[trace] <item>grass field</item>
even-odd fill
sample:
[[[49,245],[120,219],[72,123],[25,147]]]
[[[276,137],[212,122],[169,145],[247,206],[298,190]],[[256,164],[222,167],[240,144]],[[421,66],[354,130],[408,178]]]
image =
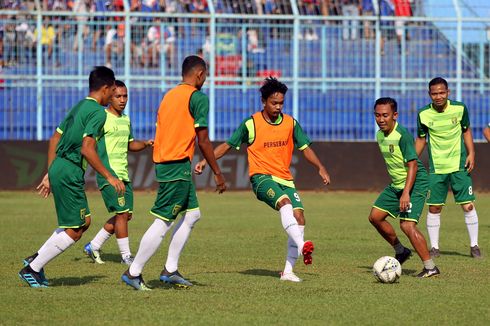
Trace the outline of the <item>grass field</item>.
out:
[[[114,238],[108,242],[103,253],[104,265],[95,265],[82,254],[83,244],[90,240],[108,217],[99,194],[95,192],[88,194],[93,217],[92,225],[80,241],[48,265],[45,270],[51,286],[45,289],[32,289],[21,283],[17,275],[22,259],[36,251],[57,226],[52,199],[44,200],[30,192],[0,192],[2,215],[0,222],[1,263],[0,325],[26,324],[37,325],[99,325],[116,323],[123,325],[231,325],[306,324],[311,325],[354,324],[408,325],[421,324],[448,325],[488,325],[490,318],[490,255],[481,261],[469,258],[469,241],[461,209],[450,200],[442,215],[441,246],[442,255],[436,262],[443,274],[438,278],[418,279],[413,276],[422,269],[422,264],[416,255],[403,265],[403,276],[397,284],[381,284],[374,281],[370,267],[379,256],[393,255],[392,248],[378,235],[366,219],[376,194],[356,192],[302,192],[307,221],[306,238],[314,241],[316,248],[313,265],[297,264],[296,273],[305,280],[297,284],[280,282],[278,276],[284,264],[286,238],[277,213],[255,199],[251,192],[231,192],[221,195],[205,192],[199,193],[203,218],[196,226],[181,260],[180,271],[196,285],[187,291],[164,287],[157,280],[167,254],[168,236],[157,253],[147,265],[143,274],[147,283],[155,289],[150,292],[133,291],[119,280],[125,268],[120,261]],[[147,214],[155,195],[149,191],[135,194],[135,216],[130,225],[131,249],[135,255],[141,237],[153,219]],[[479,194],[477,204],[480,221],[480,246],[484,255],[490,253],[490,194]],[[402,243],[410,245],[405,236],[399,233]],[[425,211],[421,228],[425,234]]]

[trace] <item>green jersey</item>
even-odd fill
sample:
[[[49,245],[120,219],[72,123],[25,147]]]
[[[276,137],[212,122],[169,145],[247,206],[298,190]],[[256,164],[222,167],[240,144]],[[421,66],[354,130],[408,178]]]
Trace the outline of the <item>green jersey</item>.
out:
[[[134,140],[132,133],[130,121],[129,117],[124,114],[118,116],[106,110],[107,118],[103,128],[103,135],[99,140],[97,146],[98,155],[106,168],[111,172],[111,174],[123,181],[129,182],[128,167],[128,160],[127,158],[129,142]],[[99,188],[107,184],[106,179],[101,175],[97,173],[97,181]]]
[[[86,160],[82,157],[81,152],[82,142],[84,137],[92,137],[97,140],[102,134],[102,129],[106,119],[106,114],[103,107],[93,98],[88,97],[81,101],[72,108],[56,130],[62,135],[56,149],[56,155],[71,162],[85,170],[87,165]]]
[[[404,189],[406,181],[408,169],[406,163],[413,160],[417,160],[417,167],[418,165],[416,179],[423,178],[427,178],[427,173],[422,163],[417,156],[414,145],[414,140],[411,134],[403,127],[396,122],[395,126],[392,132],[387,136],[380,130],[377,132],[376,137],[379,147],[386,164],[388,172],[392,180],[391,186],[397,189]]]
[[[155,166],[157,182],[163,182],[181,180],[191,181],[192,177],[191,166],[190,162],[187,160],[183,162],[173,162],[156,164]],[[191,96],[189,106],[191,114],[194,119],[194,128],[208,128],[209,100],[207,95],[199,91],[195,91]]]
[[[231,137],[227,140],[227,144],[239,150],[242,143],[249,145],[253,143],[255,139],[255,132],[254,125],[252,117],[249,117],[244,120],[234,132]],[[311,141],[305,133],[299,123],[294,119],[293,139],[296,149],[303,150],[311,144]],[[273,124],[280,124],[282,120],[282,116],[280,114],[278,118]]]
[[[463,132],[467,130],[470,126],[468,111],[464,103],[448,100],[446,109],[443,112],[439,112],[430,104],[419,110],[417,122],[418,131],[417,132],[419,137],[426,137],[428,134],[428,146],[430,173],[441,174],[446,174],[462,170],[464,169],[467,154],[463,138]]]

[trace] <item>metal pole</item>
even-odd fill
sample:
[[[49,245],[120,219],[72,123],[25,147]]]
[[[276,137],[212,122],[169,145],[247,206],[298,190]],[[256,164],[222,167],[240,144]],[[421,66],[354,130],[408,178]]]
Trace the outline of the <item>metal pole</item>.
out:
[[[378,18],[375,22],[375,99],[381,98],[381,34],[380,21],[381,17],[380,14],[379,1],[378,4]],[[373,132],[374,139],[378,127],[376,123],[374,123],[374,134]]]
[[[164,36],[165,32],[165,25],[164,23],[160,23],[160,45],[162,48],[162,51],[160,51],[160,63],[161,61],[160,68],[161,77],[162,79],[161,88],[162,94],[166,89],[166,64],[167,66],[166,59],[166,54],[164,50],[163,49],[165,49],[165,40]]]
[[[36,59],[36,76],[37,100],[36,123],[36,139],[40,141],[43,139],[43,74],[42,70],[43,66],[42,49],[41,39],[42,35],[42,19],[41,8],[39,0],[36,0],[35,2],[37,10],[37,19],[36,26],[37,30]]]
[[[208,1],[208,4],[211,17],[210,18],[210,43],[211,41],[209,64],[209,85],[210,89],[209,94],[209,100],[210,104],[209,109],[209,137],[213,142],[216,138],[215,113],[215,88],[216,60],[215,56],[216,34],[216,18],[214,6],[213,1]]]
[[[294,17],[293,40],[293,102],[292,115],[295,119],[299,119],[299,39],[300,31],[299,12],[297,6],[296,0],[291,0],[291,4]]]
[[[457,46],[456,57],[457,55],[456,62],[456,100],[461,102],[462,98],[462,27],[461,12],[458,0],[453,0],[453,3],[455,10],[457,18]]]
[[[128,90],[128,98],[131,98],[130,75],[131,51],[131,29],[130,10],[130,6],[128,0],[123,0],[124,7],[125,21],[125,33],[124,40],[125,38],[124,47],[124,72],[123,77]],[[129,100],[125,109],[125,112],[129,117],[131,109],[130,102]]]
[[[327,76],[327,39],[326,26],[324,25],[322,26],[321,37],[321,65],[322,69],[321,73],[322,79],[322,92],[325,93],[327,88],[327,84],[325,80]]]

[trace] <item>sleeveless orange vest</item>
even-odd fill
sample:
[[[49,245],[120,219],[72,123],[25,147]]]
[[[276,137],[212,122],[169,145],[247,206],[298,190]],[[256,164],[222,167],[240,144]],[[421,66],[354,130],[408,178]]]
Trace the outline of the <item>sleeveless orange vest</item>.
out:
[[[252,115],[255,131],[255,138],[252,144],[248,147],[249,175],[260,174],[267,174],[287,180],[292,180],[293,178],[289,169],[294,148],[293,134],[294,128],[294,119],[287,114],[283,114],[281,123],[277,125],[268,123],[262,115],[262,112],[258,112]]]
[[[194,119],[190,112],[190,99],[192,95],[197,89],[192,86],[185,84],[181,84],[170,90],[163,98],[160,104],[157,117],[156,135],[154,140],[153,159],[154,163],[161,163],[185,159],[192,160],[194,153],[196,133],[194,126]]]

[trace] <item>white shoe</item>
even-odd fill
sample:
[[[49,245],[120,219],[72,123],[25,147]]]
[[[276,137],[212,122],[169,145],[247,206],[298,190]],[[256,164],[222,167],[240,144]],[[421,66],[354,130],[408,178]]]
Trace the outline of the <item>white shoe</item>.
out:
[[[292,272],[288,273],[281,273],[281,275],[280,280],[283,281],[300,282],[302,282],[302,279],[301,279]]]

